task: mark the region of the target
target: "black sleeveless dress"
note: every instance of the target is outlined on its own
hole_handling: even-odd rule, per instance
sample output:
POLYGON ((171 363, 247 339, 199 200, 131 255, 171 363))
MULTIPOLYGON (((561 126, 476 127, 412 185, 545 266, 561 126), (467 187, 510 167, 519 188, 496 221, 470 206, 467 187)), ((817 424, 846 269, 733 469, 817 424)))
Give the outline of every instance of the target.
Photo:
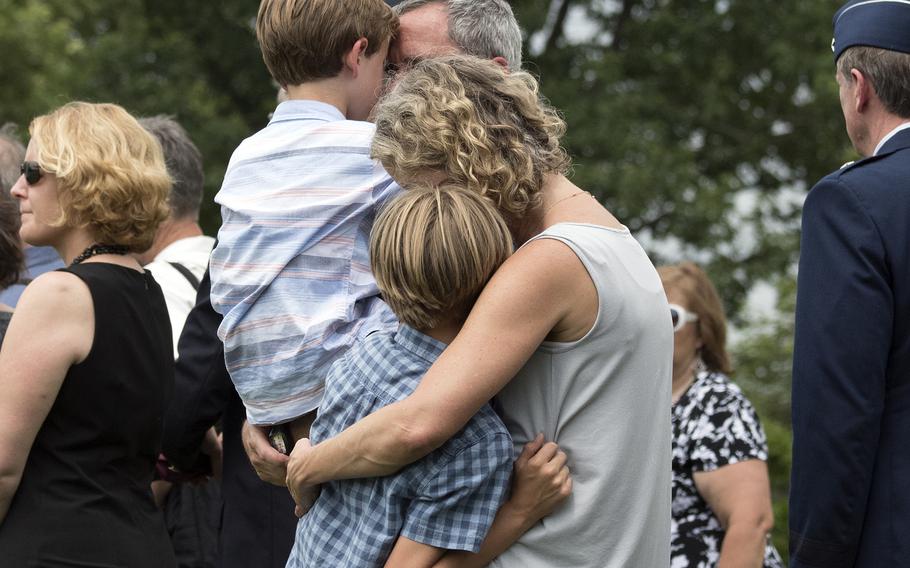
POLYGON ((86 263, 62 270, 80 277, 91 291, 95 317, 94 343, 86 360, 69 369, 59 393, 32 446, 21 482, 5 519, 0 526, 0 567, 161 568, 174 566, 173 554, 161 516, 153 503, 149 486, 160 445, 163 413, 173 385, 173 358, 170 325, 161 289, 150 275, 109 263, 86 263))

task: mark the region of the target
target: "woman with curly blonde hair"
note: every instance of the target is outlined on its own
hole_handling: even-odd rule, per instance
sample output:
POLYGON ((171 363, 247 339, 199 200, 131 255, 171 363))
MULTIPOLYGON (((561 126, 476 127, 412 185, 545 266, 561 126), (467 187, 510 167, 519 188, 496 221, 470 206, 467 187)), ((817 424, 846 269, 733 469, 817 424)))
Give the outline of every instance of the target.
POLYGON ((130 254, 148 249, 158 225, 167 215, 166 200, 171 183, 159 144, 121 107, 108 104, 71 103, 31 122, 31 137, 19 178, 10 192, 19 203, 22 240, 32 245, 53 246, 68 267, 36 277, 22 295, 0 351, 0 520, 0 557, 7 566, 55 565, 157 567, 173 566, 172 550, 160 515, 152 502, 149 487, 159 446, 163 411, 174 377, 169 321, 161 289, 130 254))
POLYGON ((517 449, 541 432, 565 451, 574 482, 573 494, 550 516, 537 525, 516 510, 492 529, 479 555, 448 554, 439 565, 482 565, 534 567, 649 567, 666 565, 669 557, 670 507, 670 384, 673 338, 667 302, 656 270, 629 230, 595 200, 564 177, 570 163, 559 142, 565 127, 557 112, 540 99, 534 78, 523 72, 508 73, 492 62, 460 56, 424 60, 402 75, 374 111, 377 130, 372 153, 405 188, 422 181, 460 185, 487 197, 505 217, 519 249, 500 268, 483 291, 460 333, 427 373, 413 395, 377 411, 334 438, 311 447, 299 443, 288 464, 288 484, 293 494, 331 478, 385 475, 421 457, 459 431, 479 407, 495 396, 517 449))

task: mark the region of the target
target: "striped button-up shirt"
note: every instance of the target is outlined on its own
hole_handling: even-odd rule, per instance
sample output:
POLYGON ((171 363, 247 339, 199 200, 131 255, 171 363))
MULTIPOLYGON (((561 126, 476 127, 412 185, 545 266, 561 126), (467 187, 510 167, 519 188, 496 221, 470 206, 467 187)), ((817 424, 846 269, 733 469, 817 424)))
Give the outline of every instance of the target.
POLYGON ((242 142, 233 154, 216 200, 222 207, 223 224, 210 263, 212 305, 224 318, 218 333, 224 343, 227 367, 253 424, 273 424, 291 420, 319 407, 329 365, 359 338, 376 329, 394 329, 397 320, 379 296, 369 265, 369 236, 377 209, 400 189, 369 153, 374 127, 371 123, 347 120, 336 107, 313 101, 286 101, 279 106, 266 128, 242 142))
MULTIPOLYGON (((317 567, 382 567, 399 535, 427 545, 450 550, 478 551, 507 492, 513 459, 513 448, 511 438, 503 423, 489 405, 484 405, 460 432, 435 451, 392 476, 334 481, 322 485, 321 493, 314 506, 298 523, 295 544, 287 564, 288 568, 317 567)), ((444 349, 444 344, 403 324, 397 333, 375 333, 356 345, 334 364, 328 376, 325 399, 310 432, 312 443, 318 443, 337 434, 360 419, 378 409, 408 396, 417 386, 426 371, 444 349)))

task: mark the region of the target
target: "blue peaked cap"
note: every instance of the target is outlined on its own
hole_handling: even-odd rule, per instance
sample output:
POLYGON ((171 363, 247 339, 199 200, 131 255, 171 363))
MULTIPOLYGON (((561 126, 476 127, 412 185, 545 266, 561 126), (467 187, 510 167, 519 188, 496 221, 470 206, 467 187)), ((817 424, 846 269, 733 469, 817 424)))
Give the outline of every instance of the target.
POLYGON ((910 53, 910 0, 850 0, 834 15, 834 37, 832 45, 835 62, 847 48, 854 46, 867 46, 906 53, 910 53))

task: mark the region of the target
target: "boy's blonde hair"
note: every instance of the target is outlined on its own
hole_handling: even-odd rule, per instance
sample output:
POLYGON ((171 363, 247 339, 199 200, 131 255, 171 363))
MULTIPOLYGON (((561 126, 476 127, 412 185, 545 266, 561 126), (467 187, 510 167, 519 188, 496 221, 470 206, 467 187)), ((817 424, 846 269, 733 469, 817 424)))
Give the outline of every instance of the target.
POLYGON ((39 166, 56 177, 61 216, 54 222, 58 226, 89 228, 99 243, 127 246, 131 252, 143 252, 150 247, 158 227, 168 216, 167 200, 172 181, 167 171, 161 147, 155 138, 121 107, 113 104, 94 104, 82 102, 72 102, 33 120, 29 128, 32 142, 36 148, 39 166))
POLYGON ((540 205, 540 194, 546 174, 567 172, 571 161, 559 142, 565 131, 565 124, 560 115, 539 96, 537 81, 530 74, 520 71, 508 72, 494 62, 464 55, 452 55, 423 60, 401 75, 393 88, 378 102, 373 111, 376 132, 372 144, 371 155, 379 160, 392 177, 405 185, 420 180, 429 173, 442 172, 446 181, 487 196, 512 225, 530 211, 540 205))
POLYGON ((420 187, 405 191, 383 209, 373 227, 370 246, 372 269, 383 298, 403 323, 420 330, 430 329, 438 325, 442 319, 452 317, 462 322, 467 316, 477 297, 492 275, 513 250, 512 238, 504 221, 490 202, 478 194, 459 187, 420 187))
POLYGON ((264 61, 272 76, 282 87, 300 84, 318 79, 336 77, 343 68, 343 59, 358 39, 367 38, 366 56, 377 52, 385 42, 398 32, 398 18, 384 0, 262 0, 257 17, 256 32, 264 61))

